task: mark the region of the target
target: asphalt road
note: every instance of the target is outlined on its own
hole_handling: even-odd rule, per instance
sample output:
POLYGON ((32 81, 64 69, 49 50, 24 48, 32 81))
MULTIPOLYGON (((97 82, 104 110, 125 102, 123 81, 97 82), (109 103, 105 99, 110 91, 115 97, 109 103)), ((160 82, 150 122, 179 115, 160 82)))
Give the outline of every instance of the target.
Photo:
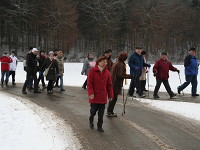
MULTIPOLYGON (((95 129, 90 129, 88 124, 89 108, 90 108, 87 97, 87 91, 79 87, 65 87, 66 91, 61 93, 59 89, 55 89, 53 94, 49 95, 44 91, 39 94, 34 94, 33 91, 28 91, 28 95, 23 95, 21 92, 22 85, 18 83, 15 88, 11 87, 5 88, 0 88, 1 91, 9 93, 13 95, 25 98, 56 113, 70 124, 80 141, 84 150, 200 150, 200 123, 180 116, 162 111, 136 101, 129 98, 127 104, 125 116, 121 116, 123 106, 122 105, 122 97, 120 97, 115 110, 118 114, 118 118, 110 118, 104 117, 104 123, 103 127, 105 131, 104 133, 100 133, 95 129)), ((189 95, 182 96, 179 96, 172 101, 191 101, 196 103, 200 102, 200 98, 193 98, 189 95)), ((162 100, 169 100, 167 93, 161 93, 160 96, 162 100)), ((95 124, 97 120, 96 116, 95 120, 95 124)))

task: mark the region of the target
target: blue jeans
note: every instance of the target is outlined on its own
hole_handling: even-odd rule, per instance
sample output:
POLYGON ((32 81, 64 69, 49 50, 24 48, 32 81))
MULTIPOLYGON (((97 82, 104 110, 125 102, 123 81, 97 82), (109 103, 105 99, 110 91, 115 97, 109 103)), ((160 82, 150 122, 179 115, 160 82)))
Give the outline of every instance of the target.
POLYGON ((196 94, 197 90, 197 84, 198 84, 197 80, 197 76, 193 75, 186 75, 185 77, 186 81, 187 82, 185 82, 180 86, 177 88, 181 91, 187 87, 191 82, 192 85, 192 91, 191 89, 192 95, 196 94))
POLYGON ((4 76, 6 75, 5 83, 7 84, 9 80, 10 71, 1 71, 1 82, 3 86, 4 82, 4 76))
POLYGON ((60 78, 60 90, 64 89, 63 80, 63 76, 58 77, 60 78))

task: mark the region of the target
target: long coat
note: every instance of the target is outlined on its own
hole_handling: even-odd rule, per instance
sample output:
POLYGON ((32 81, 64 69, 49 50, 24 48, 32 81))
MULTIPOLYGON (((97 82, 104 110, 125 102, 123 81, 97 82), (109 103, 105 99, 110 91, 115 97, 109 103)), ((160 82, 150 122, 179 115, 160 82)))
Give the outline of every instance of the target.
POLYGON ((157 61, 153 68, 153 72, 157 72, 156 79, 161 80, 168 80, 169 76, 169 70, 173 71, 177 71, 177 68, 174 67, 170 61, 161 59, 157 61))
POLYGON ((113 84, 114 94, 117 95, 121 94, 121 92, 123 85, 124 79, 131 79, 131 75, 126 74, 126 64, 122 61, 118 60, 118 62, 116 62, 113 66, 113 67, 111 71, 112 79, 113 84))
POLYGON ((46 80, 54 80, 54 82, 57 78, 57 74, 59 73, 58 69, 58 65, 56 60, 55 59, 51 60, 49 59, 51 58, 46 58, 42 66, 42 70, 44 70, 48 68, 50 66, 48 73, 46 77, 46 80), (51 67, 50 65, 51 63, 51 67))
POLYGON ((32 75, 36 75, 36 74, 38 70, 38 68, 37 63, 38 63, 36 55, 35 56, 32 52, 28 54, 27 53, 26 64, 26 70, 28 74, 32 75))
POLYGON ((93 94, 94 94, 94 99, 89 99, 90 103, 101 104, 106 104, 108 98, 113 98, 113 92, 112 81, 110 72, 106 69, 105 69, 101 72, 97 64, 95 67, 91 69, 88 78, 88 94, 89 96, 93 94))
POLYGON ((1 71, 9 71, 10 69, 10 63, 12 63, 12 59, 11 58, 7 56, 4 56, 0 58, 1 64, 1 71))
POLYGON ((56 58, 58 65, 59 75, 60 73, 62 77, 63 76, 64 70, 64 58, 59 56, 56 57, 56 58))

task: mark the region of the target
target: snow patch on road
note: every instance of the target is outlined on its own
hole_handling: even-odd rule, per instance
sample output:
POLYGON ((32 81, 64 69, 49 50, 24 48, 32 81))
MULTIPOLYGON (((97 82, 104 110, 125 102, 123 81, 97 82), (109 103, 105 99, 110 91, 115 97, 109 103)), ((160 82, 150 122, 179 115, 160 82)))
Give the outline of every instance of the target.
POLYGON ((5 94, 1 92, 0 95, 0 106, 1 104, 0 111, 0 149, 3 150, 62 150, 69 150, 67 149, 74 150, 81 149, 81 146, 78 140, 75 136, 70 125, 66 124, 66 122, 58 117, 57 115, 52 112, 25 99, 17 97, 13 98, 11 95, 5 94))
POLYGON ((181 102, 173 101, 168 101, 156 100, 144 99, 136 98, 136 100, 142 102, 142 103, 146 103, 150 105, 166 111, 172 112, 186 117, 189 118, 199 121, 200 121, 200 104, 198 103, 181 102))

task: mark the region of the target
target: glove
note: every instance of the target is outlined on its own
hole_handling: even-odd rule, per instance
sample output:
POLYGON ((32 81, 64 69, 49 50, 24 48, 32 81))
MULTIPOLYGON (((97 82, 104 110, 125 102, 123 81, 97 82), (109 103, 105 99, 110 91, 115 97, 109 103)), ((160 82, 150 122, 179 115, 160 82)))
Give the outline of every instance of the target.
POLYGON ((150 68, 152 66, 149 64, 147 64, 147 67, 150 68))
POLYGON ((109 101, 112 101, 112 98, 108 98, 109 101))
POLYGON ((140 67, 136 66, 133 68, 136 70, 140 70, 140 67))
POLYGON ((157 73, 156 71, 154 72, 153 73, 154 77, 156 77, 157 73))
POLYGON ((40 70, 39 75, 43 75, 43 72, 41 71, 40 70))
POLYGON ((85 73, 81 72, 81 76, 82 75, 85 73))
POLYGON ((93 94, 89 96, 89 99, 94 99, 94 94, 93 94))
POLYGON ((61 75, 61 74, 57 74, 59 78, 61 75))
POLYGON ((178 73, 181 73, 179 72, 181 71, 177 70, 178 73))

